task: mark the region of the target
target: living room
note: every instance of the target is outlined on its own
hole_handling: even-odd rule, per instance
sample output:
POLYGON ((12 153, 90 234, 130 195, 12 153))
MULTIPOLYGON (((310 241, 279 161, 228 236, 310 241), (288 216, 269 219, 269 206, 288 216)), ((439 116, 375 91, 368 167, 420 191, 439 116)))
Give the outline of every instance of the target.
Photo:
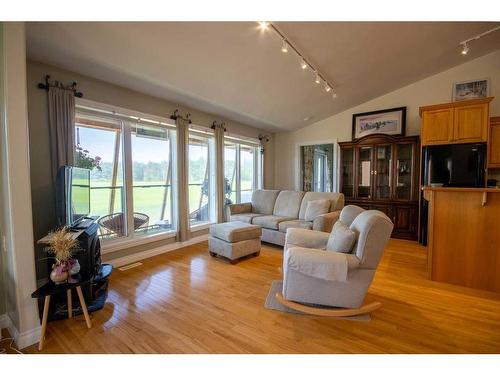
POLYGON ((147 21, 125 17, 107 21, 59 16, 58 21, 23 17, 22 10, 17 18, 1 20, 1 197, 0 352, 27 354, 373 354, 497 354, 500 350, 500 298, 498 217, 500 205, 500 22, 475 16, 408 21, 400 15, 358 22, 294 17, 281 21, 256 21, 228 15, 229 23, 215 19, 147 21))

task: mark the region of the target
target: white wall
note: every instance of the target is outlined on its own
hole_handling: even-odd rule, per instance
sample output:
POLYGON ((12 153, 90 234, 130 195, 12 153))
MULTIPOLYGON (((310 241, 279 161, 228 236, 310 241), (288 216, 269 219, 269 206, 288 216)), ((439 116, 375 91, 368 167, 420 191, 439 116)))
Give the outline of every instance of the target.
POLYGON ((25 27, 23 23, 4 23, 2 36, 3 56, 2 73, 3 77, 3 113, 0 132, 1 168, 2 230, 6 238, 6 247, 4 252, 5 272, 6 311, 9 322, 9 330, 20 348, 36 343, 40 335, 40 325, 36 301, 30 297, 36 286, 35 273, 32 216, 30 183, 29 142, 27 116, 25 27))
POLYGON ((452 88, 454 82, 484 78, 490 78, 490 95, 497 98, 491 102, 490 116, 500 116, 500 50, 409 85, 330 117, 293 132, 275 134, 275 172, 274 187, 278 189, 295 189, 294 177, 296 172, 295 160, 296 144, 302 142, 311 142, 324 143, 324 139, 338 139, 338 141, 351 141, 352 123, 352 114, 394 107, 407 106, 407 135, 419 135, 420 129, 419 107, 426 105, 451 102, 452 88))

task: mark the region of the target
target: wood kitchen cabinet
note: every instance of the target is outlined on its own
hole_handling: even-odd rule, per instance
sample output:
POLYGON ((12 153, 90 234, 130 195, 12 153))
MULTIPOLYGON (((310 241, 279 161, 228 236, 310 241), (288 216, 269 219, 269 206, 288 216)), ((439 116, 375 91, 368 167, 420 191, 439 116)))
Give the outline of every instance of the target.
POLYGON ((500 168, 500 117, 494 117, 490 119, 488 150, 488 168, 500 168))
POLYGON ((486 98, 420 107, 420 115, 422 119, 422 146, 433 145, 466 143, 483 142, 487 142, 488 138, 488 130, 489 104, 493 98, 486 98))
POLYGON ((393 237, 417 240, 418 213, 418 194, 419 136, 410 137, 382 135, 371 135, 352 142, 340 142, 340 188, 345 197, 346 204, 353 204, 366 209, 375 209, 383 212, 394 222, 393 237))

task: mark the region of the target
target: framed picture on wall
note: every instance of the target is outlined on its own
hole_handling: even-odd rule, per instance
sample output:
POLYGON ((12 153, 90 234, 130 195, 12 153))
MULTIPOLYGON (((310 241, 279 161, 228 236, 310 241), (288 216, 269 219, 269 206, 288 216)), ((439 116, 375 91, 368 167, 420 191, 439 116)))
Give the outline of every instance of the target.
POLYGON ((454 83, 453 87, 453 91, 452 100, 457 101, 472 99, 484 98, 489 96, 489 90, 490 86, 489 83, 489 79, 486 78, 484 79, 475 80, 459 82, 454 83))
POLYGON ((368 135, 378 134, 399 135, 405 135, 406 125, 406 107, 397 107, 399 108, 394 108, 355 114, 353 115, 352 128, 352 140, 358 139, 368 135))

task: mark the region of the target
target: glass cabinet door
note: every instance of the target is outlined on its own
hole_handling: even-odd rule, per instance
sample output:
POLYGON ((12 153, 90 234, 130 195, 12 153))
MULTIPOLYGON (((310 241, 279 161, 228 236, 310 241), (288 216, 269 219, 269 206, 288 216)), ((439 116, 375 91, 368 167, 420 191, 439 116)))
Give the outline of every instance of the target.
POLYGON ((353 192, 354 178, 354 148, 345 148, 347 149, 342 149, 342 153, 341 157, 342 163, 342 182, 341 191, 345 197, 353 197, 354 191, 353 192))
POLYGON ((412 200, 412 193, 413 165, 412 161, 414 150, 413 144, 396 144, 396 168, 395 191, 395 199, 404 200, 412 200))
POLYGON ((374 150, 375 154, 375 166, 374 170, 375 190, 375 199, 391 199, 391 181, 392 175, 391 168, 392 152, 391 145, 379 145, 381 146, 376 146, 374 150))
POLYGON ((358 150, 358 170, 357 195, 358 198, 371 198, 371 187, 372 165, 372 146, 366 147, 360 147, 358 150))

